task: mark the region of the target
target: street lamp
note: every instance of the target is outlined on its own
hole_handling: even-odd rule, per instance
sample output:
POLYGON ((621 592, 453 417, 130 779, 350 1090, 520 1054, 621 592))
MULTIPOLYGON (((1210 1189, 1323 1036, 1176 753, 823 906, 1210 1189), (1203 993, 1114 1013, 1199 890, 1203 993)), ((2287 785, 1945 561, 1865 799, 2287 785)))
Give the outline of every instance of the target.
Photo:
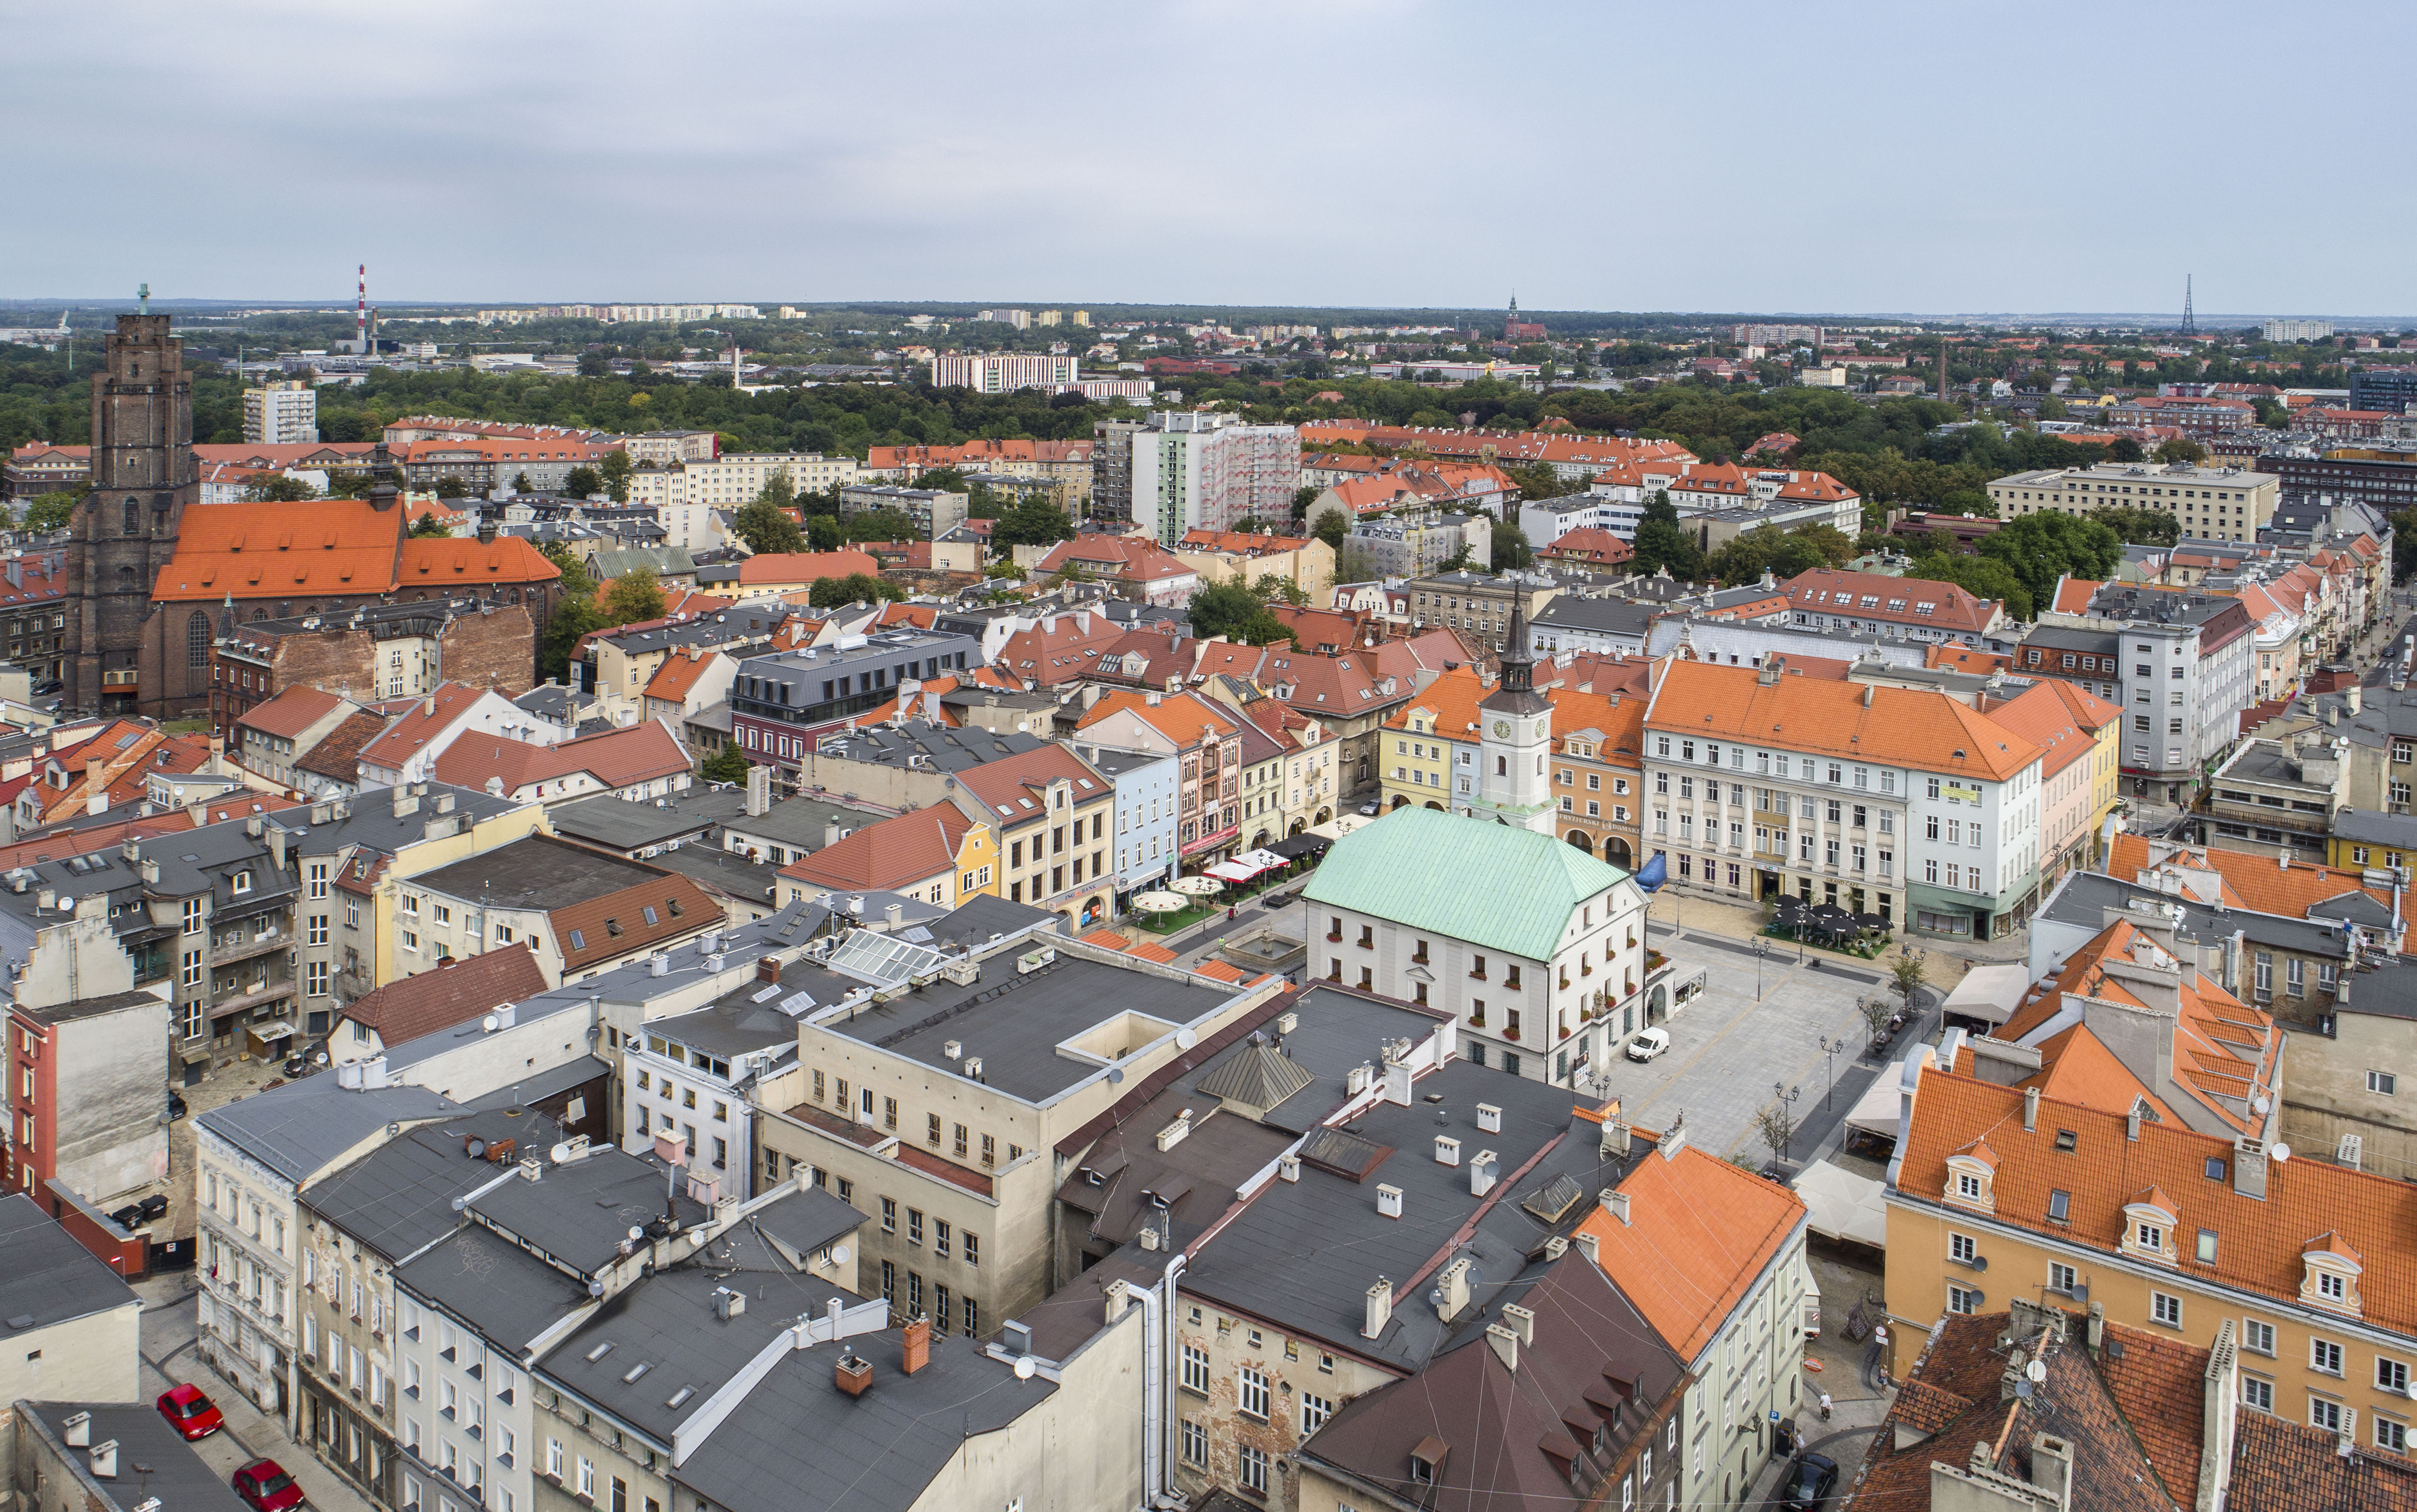
POLYGON ((1823 1036, 1819 1044, 1828 1059, 1829 1076, 1829 1085, 1825 1087, 1824 1108, 1829 1109, 1832 1105, 1832 1094, 1834 1089, 1834 1055, 1845 1046, 1844 1036, 1823 1036))
POLYGON ((1768 943, 1766 939, 1757 937, 1754 943, 1754 953, 1756 964, 1757 980, 1756 1001, 1761 1001, 1763 994, 1762 978, 1762 970, 1768 943))
POLYGON ((1787 1136, 1783 1140, 1781 1157, 1784 1162, 1788 1158, 1794 1125, 1793 1106, 1801 1096, 1801 1087, 1788 1087, 1775 1081, 1773 1085, 1775 1096, 1787 1122, 1787 1136))

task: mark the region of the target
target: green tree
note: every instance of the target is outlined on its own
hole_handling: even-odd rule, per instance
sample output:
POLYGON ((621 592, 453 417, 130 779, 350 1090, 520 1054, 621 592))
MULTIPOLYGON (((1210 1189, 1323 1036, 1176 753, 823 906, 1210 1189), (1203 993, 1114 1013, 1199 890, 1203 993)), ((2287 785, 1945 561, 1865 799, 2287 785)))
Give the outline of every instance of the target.
POLYGON ((2002 601, 2008 615, 2020 620, 2033 618, 2033 599, 2023 579, 2003 561, 1976 556, 1929 557, 1917 559, 1903 574, 1909 578, 1953 583, 1982 598, 2002 601))
POLYGON ((1349 512, 1340 507, 1330 507, 1318 514, 1311 527, 1311 536, 1326 543, 1339 553, 1345 549, 1343 544, 1350 525, 1349 512))
POLYGON ((437 480, 433 492, 438 498, 462 498, 469 496, 470 491, 466 483, 457 477, 448 475, 437 480))
POLYGON ((605 588, 602 611, 609 621, 617 624, 649 621, 661 618, 666 609, 666 596, 659 579, 651 569, 641 566, 613 580, 605 588))
POLYGON ((609 354, 601 350, 591 349, 582 353, 577 361, 577 374, 584 378, 596 379, 606 378, 612 376, 611 359, 609 354))
POLYGON ((893 508, 885 507, 862 512, 852 518, 840 522, 844 540, 852 542, 906 542, 918 539, 918 532, 912 520, 903 512, 893 508))
POLYGON ((2120 463, 2136 463, 2143 460, 2144 454, 2138 442, 2128 436, 2120 436, 2106 447, 2107 460, 2120 463))
POLYGON ((1891 968, 1892 984, 1904 1000, 1904 1010, 1910 1017, 1917 1010, 1917 992, 1927 981, 1926 969, 1923 955, 1903 951, 1891 968))
POLYGON ((732 531, 755 554, 795 553, 803 549, 803 536, 797 519, 772 497, 775 482, 783 493, 788 492, 786 478, 779 477, 765 485, 756 499, 742 507, 733 517, 732 531))
POLYGON ((1074 529, 1065 512, 1044 497, 1033 496, 1015 504, 996 519, 992 533, 993 543, 1002 557, 1014 545, 1044 545, 1073 538, 1074 529))
POLYGON ((416 538, 450 538, 452 534, 450 527, 434 512, 423 513, 414 524, 409 534, 416 538))
MULTIPOLYGON (((2106 524, 2091 518, 2044 512, 2013 520, 1980 541, 1975 550, 1981 558, 1999 562, 2023 584, 2032 605, 2052 603, 2057 581, 2062 576, 2102 580, 2109 576, 2121 558, 2123 542, 2106 524)), ((2031 618, 2026 609, 2017 618, 2031 618)))
POLYGON ((1295 491, 1291 508, 1291 518, 1298 522, 1303 518, 1308 508, 1323 491, 1319 486, 1304 485, 1295 491))
POLYGON ((920 475, 910 486, 917 489, 961 493, 968 492, 968 485, 962 469, 951 466, 928 469, 920 475))
POLYGON ((1524 569, 1531 565, 1534 559, 1534 548, 1523 529, 1513 520, 1507 519, 1495 523, 1491 528, 1491 566, 1497 571, 1524 569))
POLYGON ((581 639, 589 632, 608 625, 596 602, 597 585, 584 566, 560 542, 544 544, 540 551, 561 573, 561 595, 540 638, 539 671, 541 676, 568 682, 570 662, 581 639))
POLYGON ((2141 545, 2172 546, 2181 538, 2179 519, 2169 512, 2124 506, 2105 506, 2091 511, 2089 517, 2108 527, 2123 542, 2141 545))
POLYGON ((747 782, 751 763, 734 741, 726 743, 706 757, 699 765, 699 776, 707 782, 741 786, 747 782))
POLYGON ((1194 634, 1203 638, 1221 636, 1239 643, 1263 645, 1288 638, 1289 633, 1258 595, 1237 581, 1211 584, 1194 595, 1187 610, 1194 634))
POLYGON ((1536 462, 1512 465, 1500 468, 1518 489, 1523 499, 1531 501, 1561 496, 1583 491, 1583 481, 1562 478, 1548 463, 1536 462))
POLYGON ((604 491, 616 504, 627 504, 631 490, 631 480, 635 468, 626 451, 617 449, 606 453, 599 468, 604 482, 604 491))
POLYGON ((561 491, 564 496, 572 498, 585 498, 604 492, 602 474, 597 467, 582 465, 570 469, 565 476, 561 491))
POLYGON ((859 573, 838 577, 827 577, 816 580, 810 588, 809 603, 813 607, 829 607, 863 603, 878 603, 906 597, 904 591, 896 585, 880 576, 859 573))
POLYGON ((537 492, 535 486, 524 470, 516 474, 511 485, 513 491, 517 494, 528 494, 537 492))
POLYGON ((259 477, 246 488, 245 496, 248 502, 292 502, 315 500, 321 496, 315 488, 306 481, 279 473, 259 477))
POLYGON ((806 548, 817 553, 841 549, 847 543, 847 536, 842 523, 835 515, 814 514, 807 518, 805 527, 806 548))
POLYGON ((2204 462, 2208 455, 2206 448, 2198 442, 2183 437, 2172 437, 2161 443, 2154 453, 2156 460, 2162 463, 2181 463, 2197 464, 2204 462))
POLYGON ((69 489, 56 490, 38 496, 26 505, 23 515, 23 526, 29 530, 49 531, 66 527, 70 522, 74 509, 90 489, 88 484, 69 489))
POLYGON ((1658 490, 1645 507, 1633 542, 1635 553, 1632 565, 1635 572, 1649 574, 1665 569, 1672 577, 1693 582, 1701 576, 1705 566, 1701 550, 1680 524, 1676 510, 1665 491, 1658 490))

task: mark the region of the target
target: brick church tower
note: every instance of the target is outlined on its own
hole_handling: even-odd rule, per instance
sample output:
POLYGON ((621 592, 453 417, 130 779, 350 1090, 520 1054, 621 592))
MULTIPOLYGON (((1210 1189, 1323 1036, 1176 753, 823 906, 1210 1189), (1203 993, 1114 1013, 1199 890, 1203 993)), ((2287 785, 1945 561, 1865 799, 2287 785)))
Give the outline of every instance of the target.
POLYGON ((191 383, 181 368, 182 340, 170 336, 167 314, 121 314, 107 344, 103 368, 92 378, 91 490, 73 513, 67 561, 69 645, 64 707, 84 712, 126 713, 158 706, 166 690, 150 684, 162 670, 143 657, 152 586, 174 555, 184 510, 198 499, 198 475, 191 447, 191 383))

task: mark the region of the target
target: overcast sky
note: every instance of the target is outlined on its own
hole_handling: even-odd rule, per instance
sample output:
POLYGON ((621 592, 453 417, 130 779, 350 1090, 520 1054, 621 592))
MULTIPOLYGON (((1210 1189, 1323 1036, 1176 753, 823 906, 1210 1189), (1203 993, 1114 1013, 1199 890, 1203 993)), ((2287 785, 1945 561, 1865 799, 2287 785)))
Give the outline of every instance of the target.
POLYGON ((2394 71, 2417 38, 2417 7, 1943 3, 1385 4, 1375 0, 1227 0, 1120 5, 568 0, 0 0, 13 66, 0 138, 22 222, 0 239, 0 297, 127 297, 144 280, 161 297, 349 300, 358 261, 383 302, 682 299, 1449 305, 1610 310, 2023 312, 2178 310, 2188 272, 2202 313, 2397 314, 2417 308, 2406 285, 2417 208, 2391 147, 2394 71))

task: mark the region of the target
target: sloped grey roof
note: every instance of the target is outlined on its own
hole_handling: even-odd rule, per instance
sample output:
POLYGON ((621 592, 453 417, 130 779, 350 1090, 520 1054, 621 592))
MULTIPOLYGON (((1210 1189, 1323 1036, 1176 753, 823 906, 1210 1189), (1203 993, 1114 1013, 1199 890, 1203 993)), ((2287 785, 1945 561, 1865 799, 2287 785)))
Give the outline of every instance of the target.
POLYGON ((433 1090, 406 1085, 352 1091, 342 1087, 331 1069, 200 1114, 199 1125, 297 1185, 388 1123, 426 1121, 464 1110, 433 1090))
POLYGON ((1313 1081, 1313 1075, 1255 1034, 1242 1051, 1212 1068, 1197 1084, 1199 1091, 1260 1110, 1274 1107, 1313 1081))

